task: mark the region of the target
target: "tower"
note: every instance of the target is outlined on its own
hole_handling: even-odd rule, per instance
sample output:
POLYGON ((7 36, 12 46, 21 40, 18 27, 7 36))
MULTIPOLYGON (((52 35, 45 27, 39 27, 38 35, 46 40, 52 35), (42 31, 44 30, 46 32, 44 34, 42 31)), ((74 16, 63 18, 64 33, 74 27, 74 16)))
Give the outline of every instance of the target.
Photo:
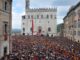
POLYGON ((24 0, 26 1, 25 8, 28 9, 29 9, 30 1, 31 0, 24 0))

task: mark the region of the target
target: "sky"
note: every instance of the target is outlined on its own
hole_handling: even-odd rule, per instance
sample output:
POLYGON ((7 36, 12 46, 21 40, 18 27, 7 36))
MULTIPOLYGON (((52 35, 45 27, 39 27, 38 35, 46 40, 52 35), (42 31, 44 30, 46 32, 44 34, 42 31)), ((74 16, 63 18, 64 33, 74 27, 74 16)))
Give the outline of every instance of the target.
MULTIPOLYGON (((72 6, 76 5, 80 0, 30 0, 30 8, 57 8, 57 24, 63 23, 63 19, 65 15, 66 15, 70 8, 72 6)), ((25 15, 25 0, 13 0, 12 11, 12 28, 15 29, 21 29, 21 19, 22 21, 21 16, 24 15, 25 15)))

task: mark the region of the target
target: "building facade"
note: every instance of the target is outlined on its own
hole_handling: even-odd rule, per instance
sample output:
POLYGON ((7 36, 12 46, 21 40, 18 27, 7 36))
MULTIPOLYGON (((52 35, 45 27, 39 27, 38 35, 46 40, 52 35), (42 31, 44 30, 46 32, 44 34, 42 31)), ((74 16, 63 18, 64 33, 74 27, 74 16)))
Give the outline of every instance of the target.
POLYGON ((64 18, 63 21, 64 19, 64 37, 66 37, 71 40, 78 42, 80 42, 80 1, 78 4, 72 7, 71 8, 67 14, 64 18))
POLYGON ((9 45, 10 40, 11 26, 11 21, 12 23, 11 19, 12 15, 11 17, 12 13, 11 15, 12 10, 11 12, 12 4, 12 0, 0 0, 0 59, 6 55, 8 55, 10 50, 9 49, 10 43, 9 45))
POLYGON ((29 5, 29 0, 25 0, 26 2, 26 7, 24 8, 26 8, 25 12, 26 10, 26 15, 24 16, 22 16, 22 32, 20 32, 24 35, 42 35, 55 36, 57 32, 57 27, 56 24, 57 26, 57 21, 56 17, 57 9, 55 8, 38 8, 40 9, 36 8, 33 9, 29 8, 30 3, 29 5))
POLYGON ((61 24, 58 24, 57 27, 57 36, 63 37, 64 33, 63 35, 64 26, 62 22, 61 24))
POLYGON ((41 35, 41 34, 44 35, 51 35, 49 36, 53 35, 52 36, 56 35, 56 31, 57 33, 56 28, 57 30, 56 21, 56 9, 47 9, 42 8, 38 9, 27 9, 26 11, 26 15, 22 17, 22 34, 28 35, 32 35, 32 30, 34 30, 33 33, 35 36, 36 34, 41 35), (33 27, 32 25, 33 23, 33 27))

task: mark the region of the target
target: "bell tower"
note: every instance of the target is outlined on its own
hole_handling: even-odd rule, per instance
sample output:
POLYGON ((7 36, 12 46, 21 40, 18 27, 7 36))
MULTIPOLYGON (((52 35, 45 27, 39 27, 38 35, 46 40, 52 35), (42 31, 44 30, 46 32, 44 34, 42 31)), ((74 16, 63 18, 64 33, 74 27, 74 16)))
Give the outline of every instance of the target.
POLYGON ((26 9, 29 9, 30 1, 31 0, 25 0, 26 3, 25 6, 26 9))

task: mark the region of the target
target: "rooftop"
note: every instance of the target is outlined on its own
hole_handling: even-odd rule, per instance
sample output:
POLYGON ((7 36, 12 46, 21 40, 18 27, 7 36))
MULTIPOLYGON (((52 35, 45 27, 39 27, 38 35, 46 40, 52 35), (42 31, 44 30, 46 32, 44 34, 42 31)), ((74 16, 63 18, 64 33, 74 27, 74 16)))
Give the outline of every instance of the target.
POLYGON ((73 11, 78 7, 80 6, 80 2, 76 5, 71 7, 67 14, 63 19, 63 20, 73 11))
POLYGON ((39 12, 44 11, 46 11, 44 12, 49 11, 57 11, 57 8, 33 8, 31 9, 26 9, 26 11, 30 12, 34 12, 41 11, 39 12))

